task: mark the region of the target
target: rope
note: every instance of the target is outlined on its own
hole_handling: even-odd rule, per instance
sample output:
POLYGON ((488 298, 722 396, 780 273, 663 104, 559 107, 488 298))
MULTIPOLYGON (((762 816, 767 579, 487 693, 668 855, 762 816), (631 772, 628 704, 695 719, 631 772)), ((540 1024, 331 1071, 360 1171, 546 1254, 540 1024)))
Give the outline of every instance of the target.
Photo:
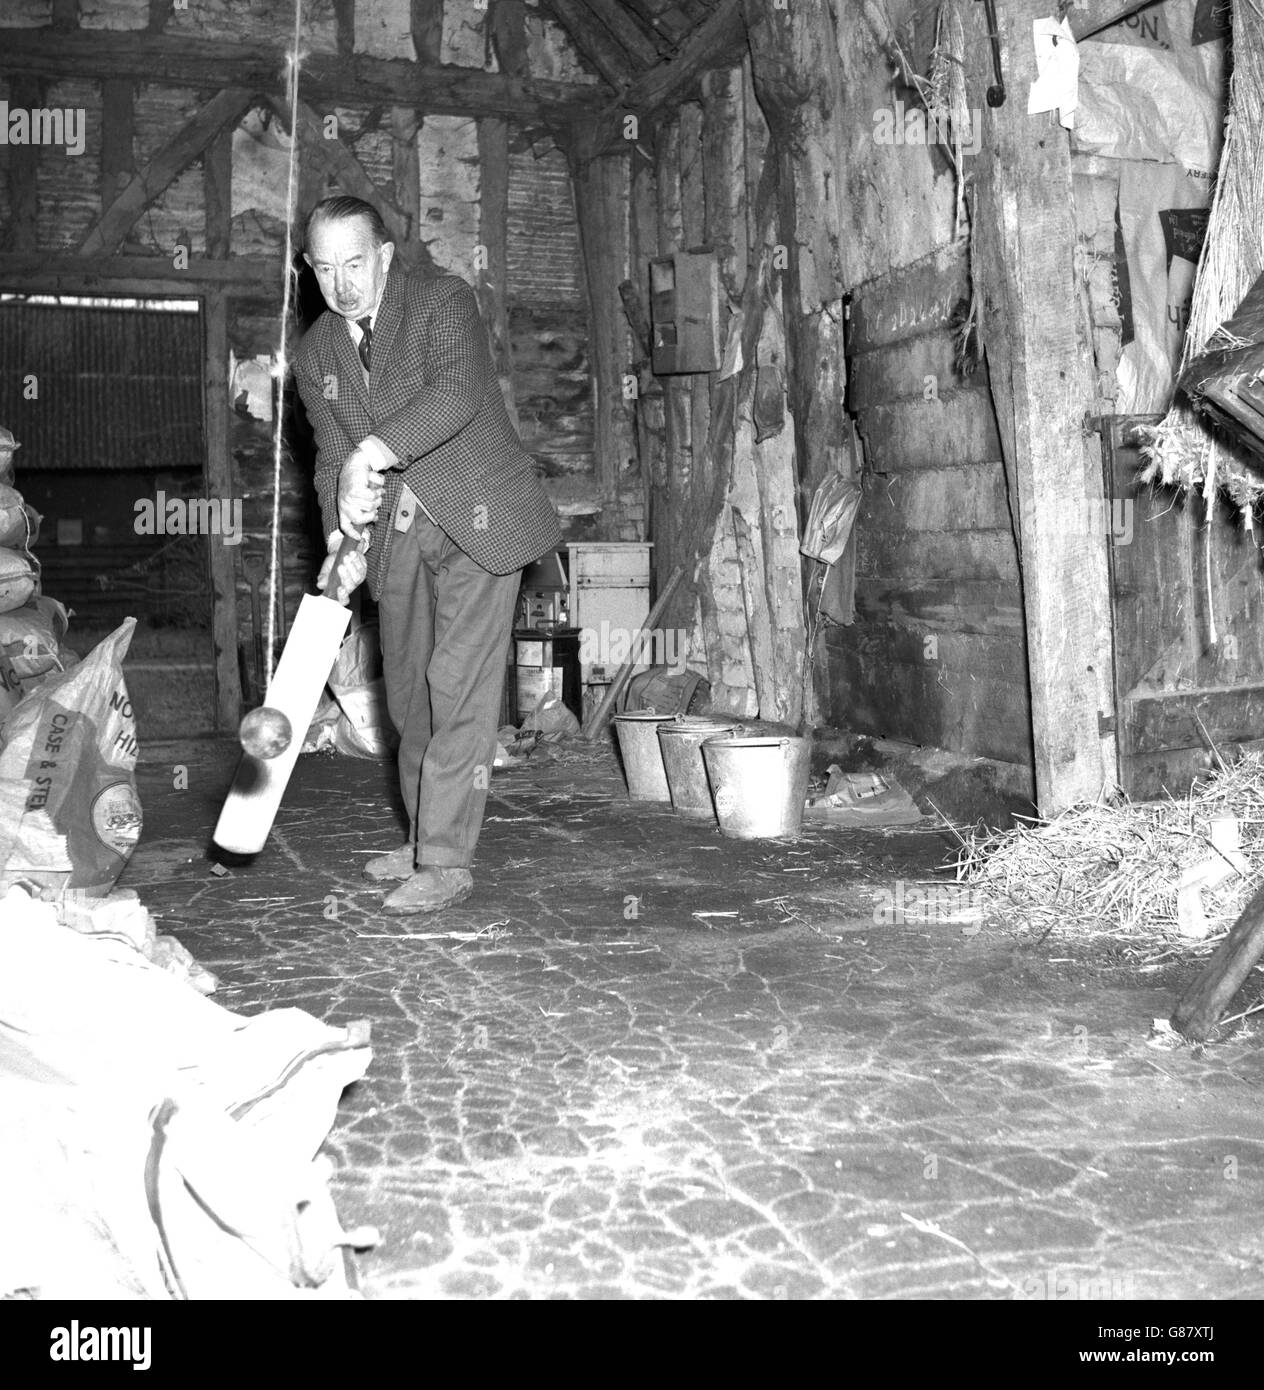
POLYGON ((294 245, 293 229, 297 190, 297 166, 299 146, 298 105, 302 11, 303 0, 295 0, 293 45, 287 56, 287 91, 291 145, 288 167, 285 226, 284 278, 278 353, 275 373, 279 386, 274 422, 273 461, 273 489, 268 590, 268 605, 265 632, 267 687, 271 684, 273 675, 280 558, 281 502, 281 469, 283 452, 284 392, 289 370, 287 344, 294 278, 293 267, 294 245))

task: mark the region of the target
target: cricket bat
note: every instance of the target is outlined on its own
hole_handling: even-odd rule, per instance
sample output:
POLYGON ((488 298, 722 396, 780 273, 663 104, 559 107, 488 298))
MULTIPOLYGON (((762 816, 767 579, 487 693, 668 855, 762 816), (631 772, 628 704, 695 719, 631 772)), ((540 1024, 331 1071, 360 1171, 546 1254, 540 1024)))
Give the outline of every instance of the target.
MULTIPOLYGON (((359 537, 344 536, 323 594, 303 596, 283 652, 265 694, 265 708, 286 717, 291 734, 274 756, 261 756, 245 746, 232 784, 221 811, 212 839, 224 851, 242 855, 258 854, 266 842, 325 685, 350 622, 350 609, 330 596, 337 591, 339 567, 346 556, 359 548, 359 537)), ((243 738, 244 746, 253 742, 243 738)))

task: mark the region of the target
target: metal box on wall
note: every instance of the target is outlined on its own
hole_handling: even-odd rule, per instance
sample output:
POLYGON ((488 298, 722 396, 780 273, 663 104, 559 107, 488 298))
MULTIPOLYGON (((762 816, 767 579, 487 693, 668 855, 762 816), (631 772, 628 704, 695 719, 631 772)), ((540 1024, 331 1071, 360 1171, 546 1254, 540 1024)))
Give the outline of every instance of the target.
POLYGON ((720 369, 722 358, 719 267, 715 252, 681 252, 649 261, 653 336, 651 359, 653 372, 658 375, 706 373, 720 369))

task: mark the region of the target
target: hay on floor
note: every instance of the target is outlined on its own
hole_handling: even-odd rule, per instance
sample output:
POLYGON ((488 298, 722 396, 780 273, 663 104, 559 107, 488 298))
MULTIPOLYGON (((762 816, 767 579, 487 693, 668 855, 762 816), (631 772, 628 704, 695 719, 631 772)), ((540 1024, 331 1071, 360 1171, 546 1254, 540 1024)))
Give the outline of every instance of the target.
POLYGON ((1126 955, 1150 961, 1164 955, 1208 955, 1264 880, 1264 756, 1250 753, 1231 766, 1200 780, 1185 798, 1151 802, 1116 801, 1076 805, 1050 821, 1035 821, 967 843, 959 853, 957 878, 976 887, 985 919, 1024 933, 1052 934, 1083 942, 1113 940, 1124 944, 1126 955), (1211 842, 1212 821, 1235 817, 1242 859, 1220 882, 1201 887, 1201 902, 1210 934, 1198 940, 1183 933, 1178 916, 1177 895, 1182 872, 1210 860, 1230 862, 1211 842))

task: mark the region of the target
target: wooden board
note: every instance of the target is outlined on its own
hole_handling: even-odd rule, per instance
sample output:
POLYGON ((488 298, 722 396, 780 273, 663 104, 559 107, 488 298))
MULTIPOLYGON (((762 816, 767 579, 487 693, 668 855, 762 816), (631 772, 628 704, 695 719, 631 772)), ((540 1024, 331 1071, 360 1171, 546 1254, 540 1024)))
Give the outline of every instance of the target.
POLYGON ((856 288, 848 321, 847 348, 849 356, 922 335, 949 323, 960 306, 968 300, 969 282, 964 246, 957 242, 908 267, 897 268, 878 282, 867 282, 856 288))
POLYGON ((992 758, 1002 762, 1031 765, 1034 753, 1025 699, 1025 673, 1014 668, 1014 643, 1009 638, 957 637, 935 661, 924 660, 920 635, 876 627, 860 640, 852 638, 848 629, 831 631, 827 643, 831 691, 841 693, 831 717, 855 731, 992 758))
MULTIPOLYGON (((1002 465, 998 460, 869 477, 858 517, 860 529, 895 531, 911 530, 920 531, 1010 530, 1011 522, 1007 491, 1002 465)), ((1017 579, 1017 558, 1015 552, 1014 572, 1017 579)))
POLYGON ((1264 738, 1264 564, 1254 540, 1244 533, 1230 508, 1217 502, 1209 525, 1202 497, 1154 491, 1137 480, 1141 454, 1129 441, 1133 425, 1156 417, 1115 417, 1104 420, 1104 489, 1110 501, 1111 610, 1120 785, 1135 798, 1185 794, 1192 778, 1214 765, 1209 740, 1230 761, 1242 747, 1264 738))
POLYGON ((856 586, 856 610, 862 621, 871 624, 894 622, 933 631, 1021 636, 1024 618, 1020 591, 1014 579, 954 579, 932 580, 920 584, 903 578, 897 581, 858 578, 856 586))
POLYGON ((986 391, 986 376, 962 378, 956 371, 957 348, 952 334, 938 325, 933 331, 854 355, 849 361, 848 404, 851 410, 858 411, 904 399, 923 400, 932 383, 938 395, 973 386, 986 391))
POLYGON ((988 392, 977 388, 947 393, 936 400, 900 400, 867 408, 859 416, 858 429, 864 439, 871 464, 879 472, 943 466, 1001 458, 1001 445, 988 392))
POLYGON ((976 579, 1016 579, 1012 533, 1005 531, 913 532, 878 531, 861 527, 857 534, 857 571, 859 576, 897 580, 912 584, 928 580, 976 579))

